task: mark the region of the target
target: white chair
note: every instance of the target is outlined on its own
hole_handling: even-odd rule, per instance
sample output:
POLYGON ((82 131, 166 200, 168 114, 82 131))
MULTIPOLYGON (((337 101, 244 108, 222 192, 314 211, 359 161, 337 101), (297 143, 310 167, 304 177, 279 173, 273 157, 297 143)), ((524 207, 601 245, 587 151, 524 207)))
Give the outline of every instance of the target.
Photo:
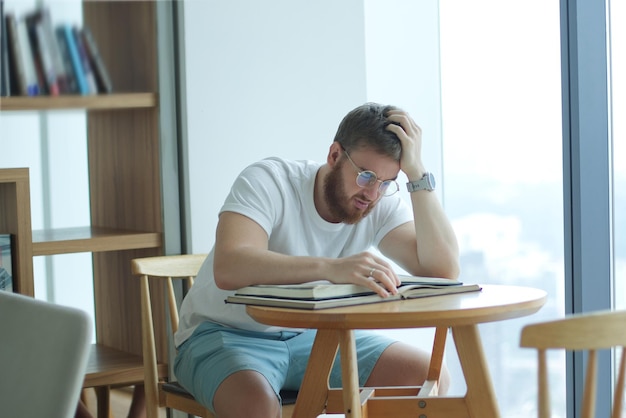
POLYGON ((85 374, 91 342, 92 322, 86 313, 77 309, 65 307, 41 301, 25 296, 0 290, 0 416, 15 418, 31 418, 35 417, 66 418, 73 417, 76 411, 85 374))

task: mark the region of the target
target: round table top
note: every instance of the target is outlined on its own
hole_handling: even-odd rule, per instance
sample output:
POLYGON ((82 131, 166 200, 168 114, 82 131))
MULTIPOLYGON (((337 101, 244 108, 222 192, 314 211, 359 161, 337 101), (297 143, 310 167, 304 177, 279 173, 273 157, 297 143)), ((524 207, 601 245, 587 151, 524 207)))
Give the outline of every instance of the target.
POLYGON ((409 300, 401 300, 336 308, 313 310, 294 309, 248 305, 246 308, 249 315, 258 322, 270 325, 297 328, 338 329, 381 329, 471 325, 531 315, 540 309, 546 301, 546 292, 537 288, 503 285, 482 285, 482 291, 427 297, 409 300))

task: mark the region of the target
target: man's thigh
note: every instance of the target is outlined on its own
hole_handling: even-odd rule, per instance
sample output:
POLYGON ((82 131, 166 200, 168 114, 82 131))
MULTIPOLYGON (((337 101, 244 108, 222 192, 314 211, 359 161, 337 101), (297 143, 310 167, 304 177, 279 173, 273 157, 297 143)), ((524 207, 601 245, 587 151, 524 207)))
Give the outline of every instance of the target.
POLYGON ((174 367, 175 374, 180 384, 195 396, 197 400, 213 411, 213 399, 217 389, 227 377, 238 371, 254 371, 265 377, 272 387, 277 395, 282 387, 288 372, 290 359, 289 351, 285 342, 299 334, 287 332, 262 333, 226 328, 216 324, 204 323, 198 327, 192 336, 184 343, 179 348, 174 367))

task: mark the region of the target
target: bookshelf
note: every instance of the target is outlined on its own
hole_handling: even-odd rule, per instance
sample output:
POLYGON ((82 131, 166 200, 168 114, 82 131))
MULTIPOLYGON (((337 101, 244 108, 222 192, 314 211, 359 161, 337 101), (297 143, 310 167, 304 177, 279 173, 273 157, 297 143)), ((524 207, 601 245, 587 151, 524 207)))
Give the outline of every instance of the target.
POLYGON ((12 234, 14 254, 13 279, 14 291, 25 295, 34 296, 32 252, 31 238, 30 198, 29 170, 25 168, 17 168, 13 169, 0 169, 0 232, 12 234))
POLYGON ((154 108, 157 104, 157 95, 154 93, 117 93, 112 94, 84 96, 73 95, 53 96, 38 96, 30 97, 20 96, 4 97, 0 99, 0 109, 4 111, 41 111, 75 109, 95 110, 100 109, 106 110, 121 109, 146 108, 154 108))
MULTIPOLYGON (((14 234, 16 242, 16 255, 14 285, 18 292, 34 296, 33 273, 33 257, 83 252, 92 252, 96 335, 96 342, 93 346, 84 386, 102 388, 143 382, 139 283, 130 273, 130 262, 133 258, 165 254, 165 222, 179 223, 164 212, 173 211, 163 205, 164 198, 173 194, 171 190, 163 190, 177 183, 172 170, 164 172, 161 157, 162 148, 171 150, 177 137, 162 134, 164 114, 160 100, 159 53, 164 53, 157 32, 158 20, 170 18, 163 10, 171 10, 171 2, 124 1, 103 2, 83 1, 83 24, 90 28, 109 71, 114 90, 112 94, 84 96, 72 95, 29 97, 4 97, 0 99, 0 112, 24 111, 43 112, 68 109, 84 109, 87 115, 87 130, 90 216, 91 224, 83 227, 31 231, 28 168, 0 169, 0 232, 14 234)), ((157 329, 165 329, 165 305, 162 291, 155 287, 154 310, 157 329)), ((167 375, 167 335, 156 335, 161 377, 167 375)), ((158 30, 168 30, 169 26, 163 23, 158 30)), ((179 204, 168 199, 168 206, 179 204)))

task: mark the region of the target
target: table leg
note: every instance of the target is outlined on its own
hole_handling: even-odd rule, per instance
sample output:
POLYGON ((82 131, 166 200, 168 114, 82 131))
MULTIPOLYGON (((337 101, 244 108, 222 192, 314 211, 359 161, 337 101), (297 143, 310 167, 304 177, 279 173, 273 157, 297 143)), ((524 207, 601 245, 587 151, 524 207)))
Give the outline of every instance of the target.
POLYGON ((359 393, 358 370, 354 332, 351 330, 338 330, 342 375, 342 382, 343 392, 344 412, 345 418, 361 418, 361 406, 359 393))
POLYGON ((313 345, 303 380, 295 406, 292 418, 315 418, 324 411, 328 396, 328 380, 333 363, 336 356, 339 343, 339 337, 336 331, 332 330, 318 330, 313 345))
POLYGON ((452 333, 465 379, 467 388, 466 401, 470 418, 483 418, 485 417, 496 418, 500 417, 493 386, 489 373, 488 366, 484 354, 479 332, 477 325, 469 325, 465 326, 452 327, 452 333))
POLYGON ((418 397, 437 396, 439 392, 439 382, 441 374, 448 330, 448 327, 438 327, 435 331, 433 346, 428 373, 427 378, 422 388, 419 393, 418 397))

